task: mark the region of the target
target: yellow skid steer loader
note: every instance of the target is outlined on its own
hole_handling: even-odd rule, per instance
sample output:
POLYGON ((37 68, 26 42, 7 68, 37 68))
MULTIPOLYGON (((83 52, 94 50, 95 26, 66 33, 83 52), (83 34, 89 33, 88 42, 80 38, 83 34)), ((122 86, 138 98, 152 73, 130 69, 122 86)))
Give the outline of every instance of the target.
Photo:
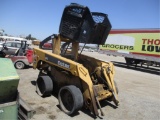
POLYGON ((99 116, 98 109, 99 107, 102 115, 104 115, 100 105, 99 101, 104 100, 112 100, 117 107, 119 103, 118 96, 118 90, 113 78, 115 73, 113 64, 110 62, 106 62, 81 54, 83 48, 79 53, 79 43, 90 44, 95 44, 100 45, 104 44, 111 29, 111 25, 108 18, 106 14, 102 13, 94 12, 90 12, 89 8, 75 3, 73 3, 65 7, 61 20, 59 31, 58 35, 54 34, 48 37, 40 43, 40 48, 34 48, 34 59, 33 68, 40 70, 39 75, 36 82, 36 89, 38 94, 42 96, 49 96, 54 92, 58 94, 58 98, 61 110, 70 115, 78 111, 83 107, 88 108, 95 116, 99 116), (53 47, 52 52, 48 51, 42 49, 43 44, 52 39, 53 47), (72 44, 71 50, 66 49, 72 44))

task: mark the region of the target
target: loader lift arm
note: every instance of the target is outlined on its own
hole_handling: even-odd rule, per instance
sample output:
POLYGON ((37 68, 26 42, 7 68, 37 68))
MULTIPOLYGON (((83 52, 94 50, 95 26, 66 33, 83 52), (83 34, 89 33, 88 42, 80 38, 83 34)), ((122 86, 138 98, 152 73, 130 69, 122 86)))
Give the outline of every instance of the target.
POLYGON ((39 48, 42 49, 44 49, 42 47, 44 44, 45 43, 49 41, 54 37, 55 37, 55 34, 53 34, 51 35, 43 40, 43 41, 40 42, 39 48))

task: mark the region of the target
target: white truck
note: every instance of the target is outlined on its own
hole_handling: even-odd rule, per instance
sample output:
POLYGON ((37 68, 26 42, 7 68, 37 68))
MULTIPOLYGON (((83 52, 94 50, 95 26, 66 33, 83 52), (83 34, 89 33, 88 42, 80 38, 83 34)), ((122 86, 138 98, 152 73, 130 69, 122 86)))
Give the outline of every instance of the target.
POLYGON ((143 63, 147 63, 147 65, 154 65, 152 64, 160 65, 160 29, 112 29, 106 41, 105 45, 100 45, 99 48, 99 53, 108 54, 106 55, 120 56, 125 58, 127 66, 128 65, 134 64, 136 65, 140 63, 141 63, 142 66, 143 63))

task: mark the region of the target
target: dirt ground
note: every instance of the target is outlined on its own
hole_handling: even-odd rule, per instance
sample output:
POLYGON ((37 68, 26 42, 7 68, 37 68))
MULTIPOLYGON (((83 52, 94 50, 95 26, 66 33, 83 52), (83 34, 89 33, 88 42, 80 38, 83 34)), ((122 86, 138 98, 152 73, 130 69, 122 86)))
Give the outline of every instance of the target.
POLYGON ((96 58, 101 59, 107 61, 112 61, 115 66, 115 81, 117 82, 119 90, 119 95, 120 105, 117 107, 112 103, 105 101, 101 102, 102 108, 106 116, 102 116, 95 118, 90 114, 89 110, 82 109, 75 115, 69 116, 62 112, 59 108, 59 104, 57 98, 53 96, 45 98, 40 97, 35 91, 36 89, 35 85, 35 81, 38 75, 38 70, 35 70, 31 67, 21 70, 17 70, 20 77, 19 87, 18 88, 20 95, 36 112, 36 113, 32 119, 35 120, 71 120, 69 119, 78 120, 91 120, 96 119, 96 120, 100 119, 109 120, 160 120, 160 69, 155 67, 147 68, 146 66, 142 67, 136 67, 138 68, 131 67, 127 68, 125 64, 124 58, 120 57, 116 57, 99 54, 96 52, 86 52, 84 53, 96 58))

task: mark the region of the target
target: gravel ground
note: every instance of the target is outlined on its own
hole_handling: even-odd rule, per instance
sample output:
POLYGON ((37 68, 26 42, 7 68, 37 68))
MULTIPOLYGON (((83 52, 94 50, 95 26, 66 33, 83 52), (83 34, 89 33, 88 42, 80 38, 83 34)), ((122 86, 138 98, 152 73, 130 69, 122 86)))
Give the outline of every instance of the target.
POLYGON ((94 120, 92 119, 116 120, 160 120, 160 69, 153 67, 148 68, 144 66, 145 67, 136 67, 138 68, 131 67, 127 68, 124 61, 124 58, 120 57, 106 56, 108 55, 99 54, 95 52, 87 52, 83 53, 94 57, 100 59, 107 61, 111 61, 114 63, 115 67, 116 74, 115 75, 115 81, 117 82, 119 90, 119 94, 120 106, 116 107, 114 105, 112 102, 110 103, 106 101, 101 102, 102 108, 106 116, 94 118, 90 113, 89 110, 85 110, 83 109, 79 111, 76 115, 70 116, 67 115, 62 112, 59 108, 59 104, 57 98, 54 96, 43 98, 37 95, 35 91, 35 81, 37 78, 38 74, 38 70, 35 70, 31 67, 21 70, 17 70, 18 73, 20 77, 20 80, 18 89, 20 93, 20 95, 36 112, 36 113, 32 119, 35 120, 63 120, 63 119, 67 120, 71 119, 76 120, 94 120))

